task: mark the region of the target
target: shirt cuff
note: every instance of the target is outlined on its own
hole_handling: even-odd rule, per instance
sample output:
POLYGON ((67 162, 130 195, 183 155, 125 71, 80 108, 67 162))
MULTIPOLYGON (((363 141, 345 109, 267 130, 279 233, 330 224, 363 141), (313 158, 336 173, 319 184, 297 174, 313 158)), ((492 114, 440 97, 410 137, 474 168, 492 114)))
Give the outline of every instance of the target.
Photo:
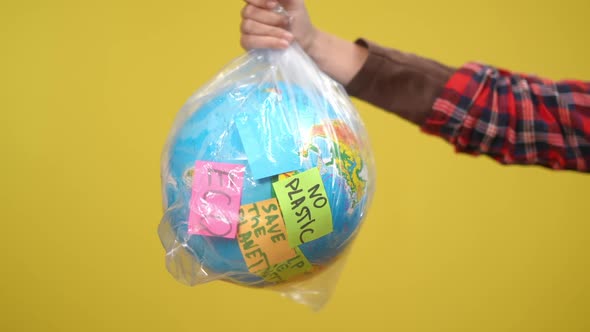
POLYGON ((350 96, 358 98, 397 115, 418 125, 423 125, 431 112, 433 103, 454 71, 454 69, 438 62, 415 55, 384 47, 365 39, 361 38, 354 42, 359 46, 367 48, 369 54, 365 62, 359 71, 345 88, 350 96))

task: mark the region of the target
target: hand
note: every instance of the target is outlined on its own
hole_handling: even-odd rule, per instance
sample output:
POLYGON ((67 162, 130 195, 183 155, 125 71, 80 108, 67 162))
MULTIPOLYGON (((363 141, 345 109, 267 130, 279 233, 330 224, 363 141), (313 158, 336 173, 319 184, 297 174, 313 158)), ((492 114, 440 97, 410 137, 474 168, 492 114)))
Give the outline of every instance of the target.
POLYGON ((245 0, 246 4, 242 11, 241 34, 241 46, 247 50, 260 48, 283 49, 287 48, 291 42, 296 41, 317 65, 323 71, 337 81, 344 85, 348 84, 354 76, 360 69, 368 56, 368 50, 356 44, 315 28, 312 24, 303 0, 245 0), (275 11, 279 4, 287 11, 288 17, 275 11))
POLYGON ((242 10, 241 33, 241 46, 247 50, 261 48, 283 49, 287 48, 292 41, 296 41, 307 53, 311 49, 316 39, 317 31, 311 23, 310 19, 303 0, 245 0, 246 4, 242 10), (279 4, 287 11, 288 17, 275 11, 279 4))

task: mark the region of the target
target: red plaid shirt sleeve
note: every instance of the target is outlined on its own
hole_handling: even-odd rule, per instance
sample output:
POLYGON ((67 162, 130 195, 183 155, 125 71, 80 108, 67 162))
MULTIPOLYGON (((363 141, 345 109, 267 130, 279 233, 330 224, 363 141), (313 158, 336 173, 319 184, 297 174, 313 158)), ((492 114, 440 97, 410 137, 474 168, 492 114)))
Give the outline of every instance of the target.
POLYGON ((570 81, 552 81, 524 74, 518 74, 477 63, 469 63, 456 71, 447 83, 433 105, 433 109, 422 128, 425 132, 442 137, 455 146, 456 151, 476 155, 487 155, 504 164, 534 164, 555 169, 566 169, 590 172, 590 82, 570 81))

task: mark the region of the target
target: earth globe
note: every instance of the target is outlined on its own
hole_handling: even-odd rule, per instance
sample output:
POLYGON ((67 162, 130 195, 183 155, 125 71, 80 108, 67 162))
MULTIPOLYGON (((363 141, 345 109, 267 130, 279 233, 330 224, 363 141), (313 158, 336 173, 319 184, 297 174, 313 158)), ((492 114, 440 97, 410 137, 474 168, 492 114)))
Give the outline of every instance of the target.
MULTIPOLYGON (((289 145, 296 147, 297 165, 289 174, 294 174, 315 168, 319 171, 329 203, 333 229, 329 234, 298 246, 298 253, 312 267, 304 272, 310 275, 333 263, 350 245, 365 217, 373 189, 373 173, 371 155, 360 119, 347 103, 322 97, 322 93, 284 82, 274 82, 266 84, 235 84, 208 98, 187 113, 174 127, 162 160, 163 173, 164 215, 162 223, 174 238, 166 245, 169 252, 182 249, 187 254, 182 257, 183 262, 175 262, 176 270, 179 264, 196 271, 185 272, 250 286, 267 286, 286 281, 293 276, 272 280, 259 273, 252 273, 247 265, 237 239, 189 234, 188 223, 194 171, 196 161, 219 162, 244 165, 243 187, 240 205, 263 201, 276 196, 272 185, 287 173, 263 177, 257 174, 249 149, 258 147, 256 142, 275 142, 277 149, 289 145), (240 132, 240 123, 258 123, 245 132, 240 132)), ((256 164, 258 168, 272 167, 281 162, 279 158, 274 158, 273 149, 267 147, 264 160, 268 165, 256 164)))

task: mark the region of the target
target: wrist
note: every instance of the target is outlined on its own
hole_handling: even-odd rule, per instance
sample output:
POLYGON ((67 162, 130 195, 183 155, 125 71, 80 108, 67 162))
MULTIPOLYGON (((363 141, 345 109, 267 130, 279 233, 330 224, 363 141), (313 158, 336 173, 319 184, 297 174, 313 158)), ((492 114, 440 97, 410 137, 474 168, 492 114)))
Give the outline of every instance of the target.
POLYGON ((304 49, 309 56, 316 62, 320 60, 322 56, 325 52, 322 49, 322 45, 326 46, 326 34, 323 32, 312 27, 310 34, 309 32, 309 37, 304 49))
POLYGON ((354 43, 324 32, 318 29, 307 50, 307 53, 318 66, 324 72, 343 85, 347 85, 363 66, 368 56, 368 50, 365 48, 354 43))

